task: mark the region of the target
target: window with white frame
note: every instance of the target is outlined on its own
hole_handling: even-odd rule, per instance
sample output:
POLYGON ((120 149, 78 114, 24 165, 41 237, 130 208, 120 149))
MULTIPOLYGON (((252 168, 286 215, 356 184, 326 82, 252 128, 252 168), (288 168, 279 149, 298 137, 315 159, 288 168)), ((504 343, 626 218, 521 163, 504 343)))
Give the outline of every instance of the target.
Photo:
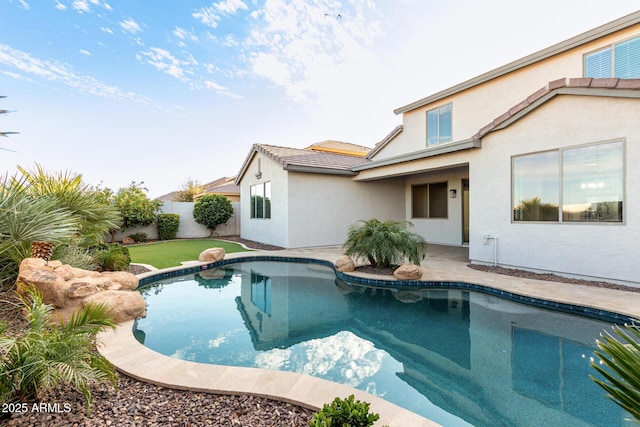
POLYGON ((585 55, 584 58, 584 76, 594 78, 606 78, 613 77, 629 79, 634 78, 640 78, 640 36, 624 41, 585 55))
POLYGON ((250 218, 255 219, 267 219, 271 218, 271 182, 265 182, 250 187, 250 218))
POLYGON ((452 104, 447 104, 427 112, 427 146, 430 146, 452 141, 452 104))
POLYGON ((441 182, 439 183, 432 183, 416 185, 412 185, 412 218, 448 218, 448 186, 447 182, 441 182))
POLYGON ((623 222, 624 184, 624 141, 615 141, 516 156, 512 158, 512 210, 514 222, 539 221, 564 222, 623 222))

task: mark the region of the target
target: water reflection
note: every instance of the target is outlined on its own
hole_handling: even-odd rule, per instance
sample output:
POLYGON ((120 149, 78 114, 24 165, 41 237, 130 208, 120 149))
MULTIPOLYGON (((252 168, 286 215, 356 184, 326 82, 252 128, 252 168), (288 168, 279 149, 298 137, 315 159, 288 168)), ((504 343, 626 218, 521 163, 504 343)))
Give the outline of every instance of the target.
POLYGON ((535 426, 560 425, 583 426, 624 426, 626 414, 606 398, 603 391, 588 378, 593 372, 589 365, 595 339, 607 324, 587 319, 542 310, 486 295, 457 290, 392 291, 352 285, 335 279, 333 270, 313 264, 254 262, 228 266, 225 273, 203 288, 199 279, 191 277, 196 286, 188 287, 186 281, 170 286, 163 280, 161 293, 147 292, 148 316, 138 322, 137 332, 145 335, 146 345, 163 353, 195 361, 296 371, 344 383, 378 395, 447 426, 535 426))

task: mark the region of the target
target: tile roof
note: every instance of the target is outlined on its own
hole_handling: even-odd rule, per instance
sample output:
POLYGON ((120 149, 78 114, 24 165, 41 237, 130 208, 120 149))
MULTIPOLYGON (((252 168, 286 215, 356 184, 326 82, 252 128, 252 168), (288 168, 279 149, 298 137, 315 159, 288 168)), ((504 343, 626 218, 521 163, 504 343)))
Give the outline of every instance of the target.
POLYGON ((338 154, 301 149, 275 146, 262 144, 255 145, 259 151, 282 165, 284 169, 291 170, 304 169, 308 168, 315 169, 325 169, 339 171, 350 171, 351 167, 358 166, 369 162, 369 160, 358 156, 353 156, 342 154, 338 154))
POLYGON ((240 195, 240 190, 239 186, 235 185, 235 177, 223 177, 210 182, 203 185, 203 193, 209 193, 232 194, 240 195))
POLYGON ((549 83, 518 103, 483 127, 471 139, 480 140, 490 132, 504 128, 533 109, 557 95, 567 94, 599 96, 632 97, 640 98, 640 79, 598 78, 562 78, 549 83))

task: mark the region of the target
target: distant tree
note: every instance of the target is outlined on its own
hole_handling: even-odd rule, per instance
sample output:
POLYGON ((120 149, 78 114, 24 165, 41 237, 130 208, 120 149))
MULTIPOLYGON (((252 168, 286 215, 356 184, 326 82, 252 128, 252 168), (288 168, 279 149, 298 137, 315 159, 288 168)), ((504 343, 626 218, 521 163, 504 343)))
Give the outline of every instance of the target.
POLYGON ((195 197, 196 196, 204 191, 204 187, 196 180, 193 180, 189 177, 182 185, 180 190, 179 190, 174 198, 174 201, 181 202, 193 202, 195 197))
POLYGON ((122 219, 121 229, 123 230, 135 226, 147 226, 155 222, 163 202, 158 200, 150 200, 146 194, 148 190, 142 186, 143 182, 138 183, 132 182, 129 187, 119 189, 113 198, 114 205, 119 209, 122 219))
POLYGON ((216 194, 207 194, 198 199, 195 203, 193 211, 193 215, 196 222, 206 226, 211 231, 210 236, 212 236, 217 226, 222 224, 226 224, 229 219, 233 216, 234 211, 230 201, 224 196, 216 194))

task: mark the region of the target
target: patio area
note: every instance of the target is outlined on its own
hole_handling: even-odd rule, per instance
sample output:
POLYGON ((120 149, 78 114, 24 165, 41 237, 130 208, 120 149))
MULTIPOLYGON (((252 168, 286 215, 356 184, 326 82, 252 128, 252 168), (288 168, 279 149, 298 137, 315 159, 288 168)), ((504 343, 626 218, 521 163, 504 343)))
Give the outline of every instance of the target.
MULTIPOLYGON (((345 397, 352 393, 359 399, 371 403, 371 411, 380 414, 380 421, 375 425, 404 426, 437 426, 437 424, 375 396, 340 384, 296 373, 202 364, 171 358, 152 351, 138 342, 132 334, 132 321, 120 325, 116 331, 107 333, 101 337, 102 345, 100 351, 121 371, 137 379, 172 388, 224 394, 249 394, 297 404, 315 410, 330 402, 336 397, 345 397)), ((640 318, 640 293, 514 277, 475 270, 468 267, 468 249, 464 247, 452 247, 431 245, 422 264, 424 271, 423 280, 463 282, 486 286, 519 295, 615 312, 631 317, 640 318)), ((316 259, 332 262, 342 254, 342 246, 333 246, 269 252, 262 251, 227 254, 225 260, 258 255, 270 255, 316 259)), ((353 276, 376 278, 381 277, 355 272, 353 276)), ((145 277, 155 274, 151 272, 138 276, 145 277)))

